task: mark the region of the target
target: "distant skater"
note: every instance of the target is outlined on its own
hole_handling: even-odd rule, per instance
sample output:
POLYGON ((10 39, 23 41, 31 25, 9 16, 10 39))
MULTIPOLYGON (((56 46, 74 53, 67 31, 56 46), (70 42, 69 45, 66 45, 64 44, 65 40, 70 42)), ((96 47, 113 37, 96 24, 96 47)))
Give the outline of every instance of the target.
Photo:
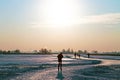
POLYGON ((58 59, 58 72, 59 70, 60 68, 62 72, 62 60, 63 56, 61 51, 60 55, 59 53, 57 57, 58 59))
POLYGON ((76 58, 77 55, 75 51, 74 56, 76 60, 76 58))
POLYGON ((80 58, 80 54, 78 54, 79 60, 80 58))
POLYGON ((90 54, 88 52, 87 56, 88 54, 88 58, 90 58, 90 54))

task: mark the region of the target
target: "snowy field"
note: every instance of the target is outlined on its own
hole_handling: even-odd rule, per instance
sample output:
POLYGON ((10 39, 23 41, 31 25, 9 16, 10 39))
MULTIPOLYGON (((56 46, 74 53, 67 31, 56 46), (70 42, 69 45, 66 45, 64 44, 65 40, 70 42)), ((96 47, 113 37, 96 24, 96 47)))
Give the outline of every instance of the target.
POLYGON ((0 55, 0 80, 120 80, 120 56, 91 56, 91 58, 87 59, 89 58, 81 57, 79 60, 78 58, 76 59, 73 58, 73 55, 68 55, 70 54, 64 55, 63 62, 63 72, 58 72, 57 69, 57 55, 53 54, 55 55, 0 55))

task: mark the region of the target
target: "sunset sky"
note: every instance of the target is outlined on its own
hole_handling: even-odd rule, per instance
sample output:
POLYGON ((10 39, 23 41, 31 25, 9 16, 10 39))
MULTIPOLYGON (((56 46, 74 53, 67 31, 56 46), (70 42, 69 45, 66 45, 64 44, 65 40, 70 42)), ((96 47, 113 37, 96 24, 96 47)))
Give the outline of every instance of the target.
POLYGON ((120 51, 120 0, 0 0, 0 49, 5 50, 10 50, 19 49, 23 51, 38 50, 42 48, 46 48, 54 50, 53 51, 71 48, 75 50, 86 50, 93 51, 91 50, 106 51, 120 51))

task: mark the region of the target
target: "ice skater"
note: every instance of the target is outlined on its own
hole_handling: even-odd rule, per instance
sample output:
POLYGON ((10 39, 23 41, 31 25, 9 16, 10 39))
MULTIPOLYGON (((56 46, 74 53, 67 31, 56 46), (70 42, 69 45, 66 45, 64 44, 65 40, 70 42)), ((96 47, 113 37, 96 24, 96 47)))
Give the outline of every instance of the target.
POLYGON ((60 55, 59 53, 57 57, 58 59, 58 72, 59 70, 60 68, 62 72, 62 60, 63 56, 61 51, 60 55))
POLYGON ((82 55, 78 54, 79 60, 80 58, 80 56, 82 55))
POLYGON ((77 55, 75 51, 74 56, 76 60, 76 58, 77 55))
POLYGON ((90 58, 90 53, 86 54, 88 55, 88 58, 90 58))

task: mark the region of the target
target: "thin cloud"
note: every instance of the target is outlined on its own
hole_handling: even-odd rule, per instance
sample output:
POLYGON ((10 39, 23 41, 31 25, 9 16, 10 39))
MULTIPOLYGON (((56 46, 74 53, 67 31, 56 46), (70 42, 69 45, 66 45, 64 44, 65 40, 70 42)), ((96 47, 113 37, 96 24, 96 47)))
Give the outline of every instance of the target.
MULTIPOLYGON (((81 17, 77 19, 74 20, 73 25, 80 24, 95 24, 100 25, 98 24, 103 25, 113 25, 120 24, 120 13, 110 13, 108 14, 94 15, 81 17)), ((36 28, 46 27, 55 26, 63 26, 61 25, 55 25, 54 23, 54 25, 44 21, 43 19, 43 21, 39 20, 41 21, 30 22, 29 27, 36 28)))
POLYGON ((120 24, 120 13, 111 13, 109 14, 95 15, 90 16, 86 16, 80 19, 80 24, 111 24, 112 25, 116 24, 120 24))

